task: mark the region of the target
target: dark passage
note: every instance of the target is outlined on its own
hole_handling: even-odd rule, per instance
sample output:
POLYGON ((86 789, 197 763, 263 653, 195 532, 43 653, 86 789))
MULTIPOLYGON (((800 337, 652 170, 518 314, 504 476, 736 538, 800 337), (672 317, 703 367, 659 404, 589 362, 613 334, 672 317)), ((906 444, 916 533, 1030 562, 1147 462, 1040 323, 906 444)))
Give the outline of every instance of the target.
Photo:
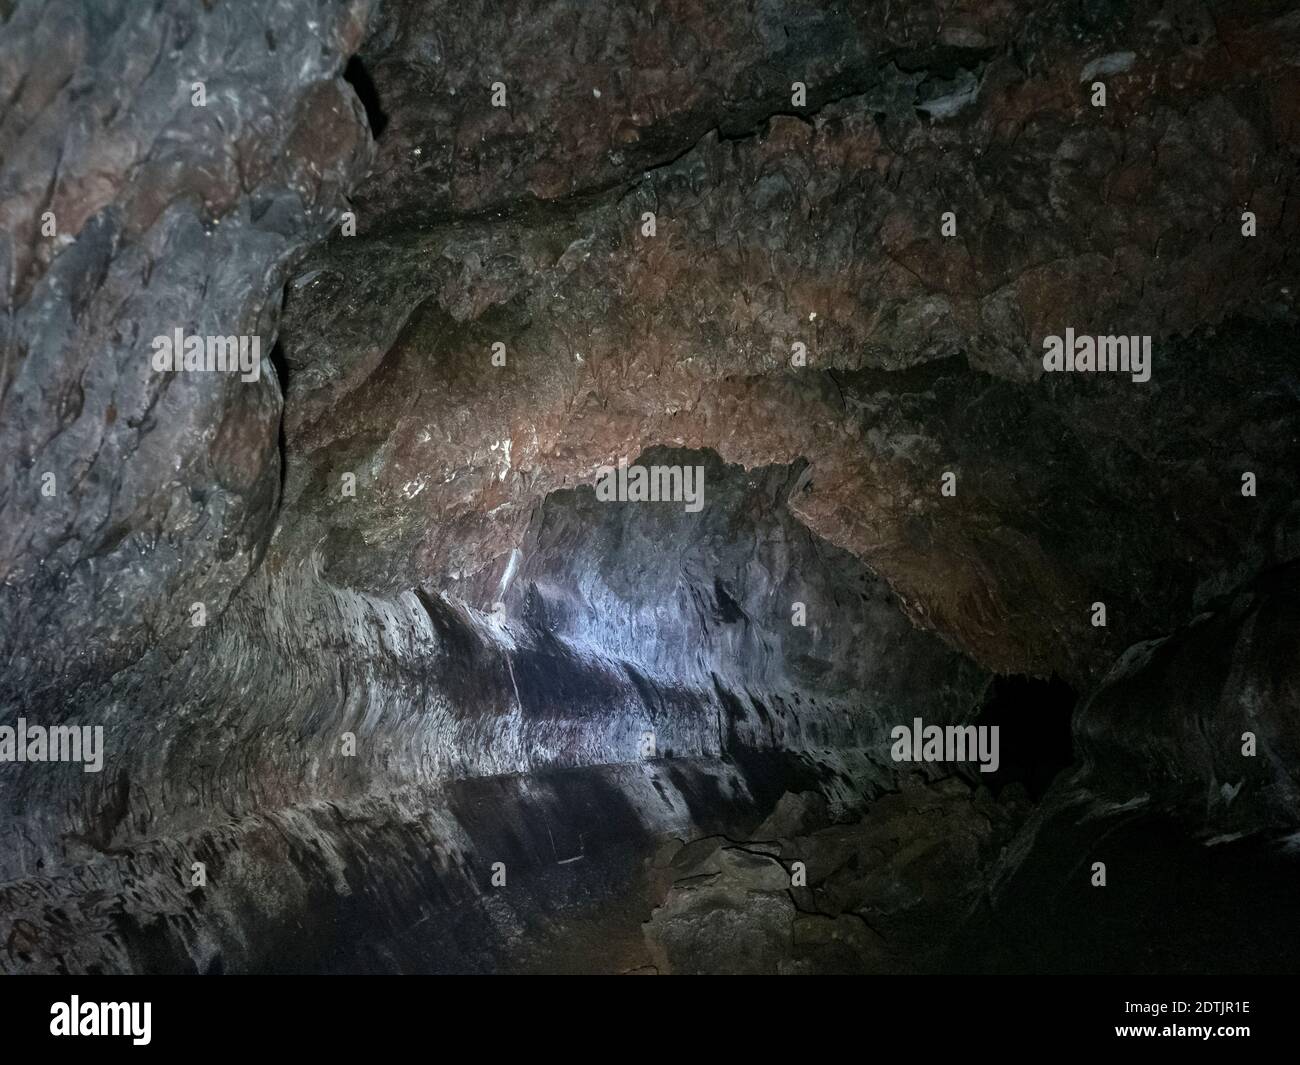
POLYGON ((996 772, 976 775, 980 781, 997 791, 1013 782, 1021 783, 1033 799, 1040 798, 1062 770, 1073 763, 1072 716, 1076 701, 1075 691, 1057 675, 1044 679, 1020 675, 1000 676, 993 677, 983 706, 975 722, 977 726, 999 726, 1000 765, 996 772))

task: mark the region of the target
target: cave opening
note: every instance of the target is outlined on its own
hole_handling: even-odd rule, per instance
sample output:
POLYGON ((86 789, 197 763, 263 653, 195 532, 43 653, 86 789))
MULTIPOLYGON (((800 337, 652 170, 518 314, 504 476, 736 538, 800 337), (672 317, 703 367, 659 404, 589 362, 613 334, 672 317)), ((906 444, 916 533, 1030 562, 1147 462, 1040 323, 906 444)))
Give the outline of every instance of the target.
POLYGON ((1000 765, 995 772, 977 775, 980 782, 998 790, 1013 782, 1021 784, 1033 800, 1040 800, 1059 774, 1074 763, 1072 719, 1077 697, 1073 688, 1055 673, 1047 678, 1022 675, 998 675, 993 678, 974 723, 978 727, 998 727, 1000 738, 1000 765))

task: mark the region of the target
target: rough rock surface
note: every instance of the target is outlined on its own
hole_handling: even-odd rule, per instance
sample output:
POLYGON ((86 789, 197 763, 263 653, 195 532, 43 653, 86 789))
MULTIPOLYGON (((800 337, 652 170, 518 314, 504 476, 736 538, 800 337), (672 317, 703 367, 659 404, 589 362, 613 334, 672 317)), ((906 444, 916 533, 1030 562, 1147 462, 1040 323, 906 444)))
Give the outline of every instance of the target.
MULTIPOLYGON (((367 236, 332 239, 290 286, 284 344, 289 376, 287 503, 276 547, 293 556, 319 544, 327 573, 383 589, 479 570, 514 549, 538 499, 652 443, 711 448, 745 466, 808 459, 813 466, 795 512, 821 536, 862 556, 895 587, 911 615, 1000 671, 1055 671, 1095 681, 1125 646, 1193 618, 1203 598, 1295 553, 1294 346, 1296 126, 1283 82, 1298 30, 1293 14, 1240 7, 1209 23, 1198 8, 1151 10, 1142 52, 1110 84, 1108 107, 1093 108, 1080 72, 1109 58, 1110 41, 1142 24, 1137 13, 1056 3, 1012 19, 956 13, 943 32, 973 44, 908 52, 907 41, 936 31, 900 14, 897 43, 867 67, 906 88, 861 87, 795 114, 775 106, 741 134, 713 115, 723 134, 683 139, 670 160, 607 189, 606 157, 575 156, 562 142, 609 104, 567 91, 500 111, 480 138, 497 165, 479 170, 454 149, 412 169, 394 161, 360 191, 381 221, 367 236), (1152 381, 1041 374, 1041 340, 1066 329, 1153 335, 1152 381), (564 152, 564 186, 508 212, 453 210, 498 201, 544 151, 564 152), (919 113, 918 96, 967 68, 980 71, 970 102, 952 113, 919 113), (1271 488, 1249 505, 1238 494, 1242 469, 1254 470, 1271 488), (338 506, 343 474, 355 475, 365 506, 338 506), (1113 619, 1100 636, 1089 627, 1089 605, 1108 601, 1113 619), (1246 205, 1268 237, 1240 235, 1246 205), (443 188, 469 189, 426 217, 443 188), (956 499, 939 494, 943 472, 957 473, 956 499), (1127 546, 1119 551, 1097 526, 1100 514, 1127 546), (941 237, 941 215, 956 214, 957 238, 941 237), (808 365, 791 367, 793 344, 806 345, 808 365), (655 213, 656 236, 643 235, 644 212, 655 213)), ((412 60, 414 29, 363 47, 381 101, 392 79, 388 145, 420 141, 413 85, 454 113, 444 130, 490 123, 489 93, 425 85, 407 69, 445 62, 440 50, 412 60)), ((617 53, 598 18, 587 32, 617 53)), ((813 23, 846 40, 831 14, 813 23)), ((827 70, 853 64, 834 51, 827 70)))
POLYGON ((103 725, 106 766, 0 763, 0 971, 374 971, 522 969, 848 971, 952 966, 960 914, 1013 923, 1114 817, 1166 818, 1194 837, 1296 831, 1295 561, 1300 554, 1297 274, 1300 14, 1288 0, 971 0, 843 6, 667 0, 646 5, 316 0, 259 3, 0 2, 0 723, 103 725), (1087 697, 1076 723, 1079 762, 1029 819, 1016 792, 900 778, 887 753, 893 723, 970 719, 993 673, 1060 674, 1087 697), (620 459, 704 466, 705 510, 596 502, 595 471, 620 459), (1042 373, 1042 340, 1065 331, 1151 335, 1152 377, 1042 373), (174 332, 260 339, 258 378, 152 369, 151 339, 174 332), (704 879, 681 882, 658 862, 665 839, 694 846, 704 879), (776 890, 774 874, 811 854, 809 889, 776 890), (486 880, 496 860, 513 869, 509 892, 486 880))
POLYGON ((5 463, 0 491, 0 646, 6 699, 55 713, 79 682, 119 670, 153 646, 184 647, 196 632, 187 622, 194 601, 217 616, 262 559, 274 525, 281 473, 277 449, 282 398, 271 358, 282 301, 279 293, 296 256, 325 234, 373 155, 361 105, 339 74, 364 34, 368 5, 289 0, 263 5, 87 3, 5 4, 0 49, 0 444, 5 463), (150 340, 179 328, 192 335, 259 335, 263 360, 255 383, 220 373, 155 374, 150 340), (193 105, 198 81, 206 91, 206 106, 193 105), (42 233, 45 212, 52 214, 52 235, 42 233))
POLYGON ((1023 822, 1028 806, 1023 790, 1009 786, 996 801, 986 787, 975 791, 954 777, 928 782, 923 777, 903 776, 901 789, 879 798, 861 818, 834 825, 812 813, 820 805, 817 793, 783 797, 777 813, 805 805, 801 833, 770 839, 771 820, 760 827, 752 841, 736 843, 720 838, 696 840, 674 852, 667 864, 663 900, 643 929, 654 963, 660 972, 775 974, 921 972, 941 965, 966 916, 989 886, 1003 849, 1023 822))
POLYGON ((1138 799, 1184 815, 1198 825, 1220 833, 1251 831, 1266 827, 1294 827, 1300 787, 1300 648, 1295 637, 1300 620, 1300 569, 1293 565, 1263 573, 1257 580, 1174 635, 1134 646, 1119 659, 1103 684, 1080 711, 1076 729, 1082 757, 1081 786, 1107 801, 1126 804, 1138 799))

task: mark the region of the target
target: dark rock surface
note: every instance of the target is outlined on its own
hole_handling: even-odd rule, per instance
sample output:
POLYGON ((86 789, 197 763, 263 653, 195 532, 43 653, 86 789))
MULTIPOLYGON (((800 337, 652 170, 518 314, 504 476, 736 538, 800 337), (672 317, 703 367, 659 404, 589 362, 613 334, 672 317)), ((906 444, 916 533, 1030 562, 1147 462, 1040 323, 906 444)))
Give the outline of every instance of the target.
POLYGON ((1082 757, 1081 786, 1107 800, 1127 804, 1137 799, 1189 818, 1211 835, 1294 827, 1300 784, 1300 650, 1296 638, 1300 617, 1300 568, 1292 565, 1265 572, 1253 583, 1173 636, 1136 645, 1124 654, 1078 716, 1076 730, 1082 757))
POLYGON ((651 955, 659 972, 727 972, 761 974, 926 972, 942 965, 948 945, 989 886, 1002 851, 1023 822, 1028 806, 1022 789, 1006 788, 999 800, 952 777, 930 782, 919 776, 903 776, 900 789, 877 800, 862 817, 836 824, 814 812, 821 803, 817 793, 784 796, 774 818, 758 828, 753 840, 738 843, 722 838, 697 840, 675 851, 667 863, 663 900, 643 929, 651 955), (810 808, 796 831, 781 831, 780 816, 796 805, 810 808))
POLYGON ((1151 839, 1252 848, 1297 831, 1296 561, 1300 554, 1297 272, 1300 14, 1288 0, 1071 0, 839 5, 668 0, 647 5, 316 0, 259 4, 25 0, 0 7, 0 722, 103 726, 105 767, 0 761, 0 971, 910 971, 971 966, 970 949, 1014 970, 1037 964, 988 938, 1070 877, 1118 817, 1130 858, 1151 839), (893 724, 972 720, 995 673, 1062 677, 1079 692, 1074 765, 1042 798, 945 774, 900 775, 888 755, 893 724), (1042 341, 1065 331, 1152 336, 1152 377, 1042 373, 1042 341), (704 467, 705 508, 596 501, 595 471, 619 460, 704 467), (257 376, 154 370, 151 339, 172 333, 259 338, 257 376), (780 888, 793 860, 809 861, 808 888, 780 888), (490 885, 495 861, 509 866, 511 888, 490 885))
POLYGON ((361 106, 339 74, 365 29, 367 5, 303 2, 213 7, 176 2, 149 10, 127 2, 89 2, 6 5, 0 48, 0 450, 5 459, 0 499, 0 645, 7 700, 58 713, 79 682, 118 670, 159 644, 175 653, 194 637, 188 614, 195 601, 216 617, 260 562, 274 525, 282 465, 277 450, 282 399, 272 362, 284 281, 301 251, 324 236, 373 153, 361 106), (225 374, 158 374, 151 367, 151 339, 179 328, 187 333, 260 336, 263 360, 255 383, 225 374), (208 104, 194 107, 194 83, 203 81, 208 104), (42 214, 52 211, 55 235, 42 236, 42 214))
MULTIPOLYGON (((1281 82, 1298 33, 1293 14, 1235 5, 1216 22, 1151 6, 1152 21, 1058 3, 1027 12, 991 37, 956 17, 944 32, 990 49, 970 105, 936 120, 917 113, 914 84, 901 96, 863 87, 796 115, 776 106, 746 133, 684 137, 668 162, 609 187, 554 139, 576 136, 596 102, 558 88, 543 131, 537 99, 498 117, 522 123, 529 135, 483 140, 504 153, 496 166, 461 176, 456 151, 426 171, 392 163, 361 191, 393 225, 324 245, 289 289, 284 347, 291 368, 286 506, 276 546, 293 556, 320 542, 327 573, 383 589, 481 569, 516 547, 535 504, 547 491, 590 480, 598 466, 657 442, 709 448, 744 466, 809 459, 812 473, 794 511, 821 536, 863 557, 894 586, 911 615, 994 668, 1098 679, 1123 647, 1192 619, 1207 585, 1222 590, 1294 554, 1295 358, 1296 127, 1281 82), (1041 374, 1041 339, 1066 327, 1153 335, 1152 381, 1041 374), (468 202, 493 202, 546 150, 590 193, 505 211, 418 213, 447 184, 473 186, 468 202), (1110 104, 1093 109, 1079 75, 1126 30, 1144 44, 1130 71, 1109 80, 1110 104), (1270 489, 1246 505, 1237 491, 1245 468, 1266 479, 1270 489), (355 473, 367 507, 337 505, 343 473, 355 473), (1089 605, 1100 598, 1112 607, 1106 632, 1090 630, 1089 605), (419 193, 374 184, 420 173, 431 183, 419 193), (1240 213, 1249 205, 1266 237, 1242 237, 1240 213), (956 499, 938 493, 945 470, 959 476, 956 499), (956 213, 957 238, 939 235, 943 211, 956 213), (1098 514, 1127 544, 1118 551, 1098 527, 1098 514), (806 345, 808 365, 791 367, 792 344, 806 345), (642 235, 643 212, 656 213, 656 236, 642 235), (495 343, 505 345, 506 365, 491 363, 495 343), (381 537, 385 551, 357 550, 381 537)), ((412 29, 363 47, 382 100, 390 61, 395 82, 383 144, 403 144, 404 100, 442 100, 445 130, 491 109, 486 92, 412 91, 412 29)), ((900 14, 886 67, 913 64, 912 82, 929 84, 970 53, 949 47, 911 56, 905 40, 937 32, 900 14)))

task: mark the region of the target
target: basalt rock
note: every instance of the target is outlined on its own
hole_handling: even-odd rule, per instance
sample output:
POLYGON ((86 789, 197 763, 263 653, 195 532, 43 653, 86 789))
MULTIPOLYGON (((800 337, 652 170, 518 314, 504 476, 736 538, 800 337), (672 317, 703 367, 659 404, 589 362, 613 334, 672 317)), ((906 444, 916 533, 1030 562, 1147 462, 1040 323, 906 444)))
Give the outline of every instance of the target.
MULTIPOLYGON (((1098 937, 1158 925, 1130 876, 1110 911, 1075 881, 1107 841, 1150 882, 1265 847, 1280 884, 1296 819, 1295 565, 1300 553, 1297 271, 1300 17, 1287 0, 1071 0, 841 5, 700 1, 617 4, 284 0, 262 5, 19 0, 0 7, 0 727, 102 727, 102 772, 0 748, 0 971, 859 971, 1071 967, 1041 923, 1042 955, 1005 937, 1048 895, 1098 937), (983 722, 990 698, 1050 678, 1081 696, 1072 752, 1038 772, 899 766, 889 757, 892 726, 983 722), (1048 371, 1044 347, 1063 335, 1149 338, 1150 374, 1048 371), (606 501, 597 478, 624 465, 698 474, 699 499, 606 501), (155 365, 155 339, 177 336, 258 354, 244 372, 155 365)), ((1135 968, 1195 968, 1199 942, 1191 931, 1135 968)), ((1124 965, 1101 946, 1079 953, 1080 968, 1124 965)))
MULTIPOLYGON (((537 500, 655 442, 711 448, 743 466, 809 461, 809 478, 793 509, 815 532, 865 559, 894 586, 910 615, 993 668, 1098 679, 1124 647, 1191 619, 1205 598, 1294 553, 1295 521, 1286 482, 1296 457, 1294 432, 1294 121, 1277 87, 1296 29, 1286 14, 1238 10, 1208 25, 1194 10, 1154 19, 1142 49, 1121 62, 1105 49, 1132 20, 1081 22, 1073 5, 1050 5, 997 32, 956 22, 946 32, 988 51, 965 107, 918 113, 920 87, 956 77, 972 51, 908 52, 908 34, 930 32, 900 16, 885 67, 915 71, 908 93, 863 84, 791 115, 776 107, 742 135, 715 113, 716 133, 682 137, 669 162, 622 179, 566 158, 566 183, 503 213, 468 209, 509 195, 492 183, 527 180, 535 153, 555 152, 609 102, 566 90, 494 110, 486 93, 404 79, 417 30, 371 38, 369 63, 380 98, 394 80, 386 143, 406 149, 404 116, 421 129, 412 84, 504 153, 490 173, 468 173, 453 150, 420 168, 388 167, 428 195, 369 183, 378 218, 407 220, 324 245, 289 288, 283 348, 291 370, 285 512, 276 545, 291 557, 316 544, 336 578, 383 590, 498 565, 517 546, 537 500), (1152 380, 1042 373, 1042 341, 1067 329, 1153 337, 1152 380), (1262 471, 1278 491, 1245 508, 1238 495, 1242 470, 1262 471), (1087 69, 1112 69, 1107 107, 1090 106, 1087 69), (344 476, 355 477, 367 506, 339 506, 344 476), (1101 512, 1127 545, 1117 552, 1095 528, 1101 512), (1090 628, 1090 605, 1110 605, 1106 631, 1090 628), (1247 205, 1269 239, 1242 236, 1247 205), (489 136, 499 126, 519 122, 527 137, 489 136), (956 497, 940 495, 944 473, 956 474, 956 497), (1210 418, 1214 449, 1194 444, 1210 418), (423 216, 445 186, 451 202, 423 216)), ((825 57, 837 69, 885 61, 846 57, 853 43, 825 57)), ((779 55, 793 62, 803 44, 792 32, 779 55)), ((839 26, 836 39, 878 40, 839 26)), ((438 48, 413 63, 443 63, 438 48)))
MULTIPOLYGON (((991 883, 1004 849, 1023 822, 1028 809, 1022 789, 1006 788, 998 801, 986 789, 975 791, 954 777, 930 782, 922 776, 901 778, 901 789, 880 799, 859 819, 829 825, 830 817, 786 838, 738 843, 719 839, 695 841, 678 851, 669 866, 672 877, 643 933, 660 972, 741 972, 755 974, 868 973, 927 970, 940 965, 971 909, 991 883)), ((794 796, 786 795, 779 806, 790 810, 794 796)))
POLYGON ((1294 564, 1268 572, 1178 633, 1129 648, 1079 714, 1076 729, 1083 765, 1076 787, 1114 804, 1146 803, 1182 816, 1205 835, 1228 835, 1294 826, 1300 790, 1300 680, 1295 635, 1300 609, 1300 570, 1294 564))
POLYGON ((361 105, 339 74, 364 33, 368 5, 304 2, 257 7, 67 3, 6 5, 0 55, 0 453, 6 456, 0 498, 0 652, 6 703, 61 714, 78 682, 105 676, 161 644, 174 654, 192 640, 191 604, 216 617, 260 562, 274 527, 280 484, 281 389, 269 357, 251 385, 226 374, 158 374, 151 369, 151 339, 174 333, 259 336, 264 357, 275 345, 283 284, 297 256, 323 236, 372 158, 361 105))

